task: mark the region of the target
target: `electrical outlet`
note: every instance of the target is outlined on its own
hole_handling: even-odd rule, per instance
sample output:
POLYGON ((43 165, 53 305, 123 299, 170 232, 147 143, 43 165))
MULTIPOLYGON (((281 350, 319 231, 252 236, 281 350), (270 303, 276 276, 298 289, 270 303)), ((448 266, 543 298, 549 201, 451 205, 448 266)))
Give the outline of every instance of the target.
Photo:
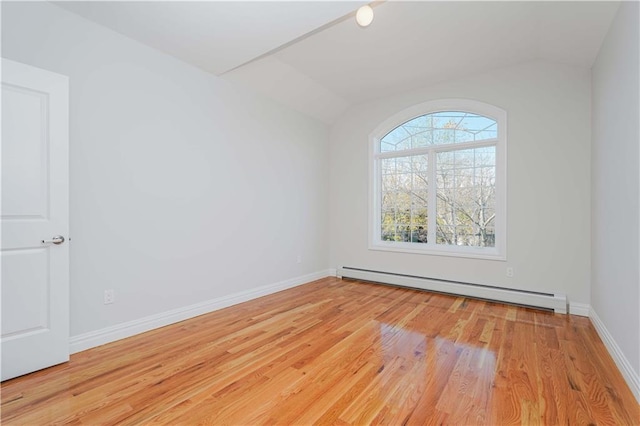
POLYGON ((298 264, 302 263, 302 257, 303 256, 299 255, 297 257, 297 262, 298 264))
POLYGON ((113 289, 109 289, 104 291, 104 304, 111 304, 115 302, 115 293, 113 289))
POLYGON ((507 267, 506 270, 506 276, 510 278, 514 277, 514 271, 513 267, 507 267))

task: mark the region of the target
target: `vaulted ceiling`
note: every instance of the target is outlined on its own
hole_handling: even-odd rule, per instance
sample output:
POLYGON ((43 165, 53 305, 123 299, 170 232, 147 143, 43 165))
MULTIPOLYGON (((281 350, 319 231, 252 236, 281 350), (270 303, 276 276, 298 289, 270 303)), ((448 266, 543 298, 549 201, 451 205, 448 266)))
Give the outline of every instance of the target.
POLYGON ((587 68, 591 66, 618 7, 618 2, 573 1, 569 2, 494 2, 474 1, 468 2, 392 1, 374 4, 375 18, 371 26, 363 29, 357 26, 353 18, 355 10, 365 2, 338 1, 178 2, 153 1, 133 2, 55 2, 62 7, 221 77, 249 87, 327 123, 331 123, 349 106, 382 96, 504 66, 535 60, 553 61, 587 68))

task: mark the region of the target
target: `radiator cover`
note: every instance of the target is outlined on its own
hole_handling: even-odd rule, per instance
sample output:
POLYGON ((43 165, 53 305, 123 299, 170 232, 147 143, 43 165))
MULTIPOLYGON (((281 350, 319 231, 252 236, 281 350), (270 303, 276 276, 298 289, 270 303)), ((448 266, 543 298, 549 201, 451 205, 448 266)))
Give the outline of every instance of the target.
POLYGON ((337 269, 336 276, 341 277, 421 289, 438 292, 489 300, 552 310, 556 313, 566 314, 568 310, 566 295, 535 292, 502 288, 477 284, 408 275, 350 267, 342 267, 337 269))

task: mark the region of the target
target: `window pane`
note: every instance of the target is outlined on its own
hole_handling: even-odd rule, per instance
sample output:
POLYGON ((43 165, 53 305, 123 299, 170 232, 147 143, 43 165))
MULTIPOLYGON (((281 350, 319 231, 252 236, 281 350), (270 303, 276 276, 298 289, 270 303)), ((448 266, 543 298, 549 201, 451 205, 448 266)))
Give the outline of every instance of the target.
POLYGON ((438 223, 437 227, 436 240, 436 244, 454 245, 454 233, 453 231, 454 227, 449 226, 445 224, 438 223))
POLYGON ((483 147, 481 148, 469 149, 439 153, 436 156, 436 195, 437 199, 436 208, 436 244, 484 247, 495 247, 495 147, 483 147))
POLYGON ((428 203, 428 155, 418 155, 380 160, 381 180, 380 204, 381 212, 381 221, 380 228, 382 241, 393 241, 423 243, 427 243, 428 203))
POLYGON ((424 115, 413 119, 395 128, 380 140, 380 152, 391 152, 424 147, 432 145, 436 145, 478 141, 497 138, 497 122, 491 118, 471 113, 452 111, 447 111, 424 115))

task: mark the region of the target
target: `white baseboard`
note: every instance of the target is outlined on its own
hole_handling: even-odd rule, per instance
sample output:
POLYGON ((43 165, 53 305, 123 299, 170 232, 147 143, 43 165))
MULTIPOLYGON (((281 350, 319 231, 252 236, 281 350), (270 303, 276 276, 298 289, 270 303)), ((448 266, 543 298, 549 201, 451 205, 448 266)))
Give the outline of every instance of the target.
POLYGON ((630 363, 595 311, 591 307, 589 314, 589 316, 595 328, 606 347, 630 388, 636 399, 640 404, 640 372, 635 372, 630 363))
POLYGON ((569 305, 569 313, 575 315, 586 317, 590 317, 590 312, 591 306, 588 304, 578 303, 574 302, 570 302, 569 305))
POLYGON ((71 337, 69 342, 71 354, 75 353, 105 344, 188 319, 204 314, 297 286, 329 276, 335 276, 335 270, 325 270, 290 279, 280 282, 240 292, 161 313, 71 337))

